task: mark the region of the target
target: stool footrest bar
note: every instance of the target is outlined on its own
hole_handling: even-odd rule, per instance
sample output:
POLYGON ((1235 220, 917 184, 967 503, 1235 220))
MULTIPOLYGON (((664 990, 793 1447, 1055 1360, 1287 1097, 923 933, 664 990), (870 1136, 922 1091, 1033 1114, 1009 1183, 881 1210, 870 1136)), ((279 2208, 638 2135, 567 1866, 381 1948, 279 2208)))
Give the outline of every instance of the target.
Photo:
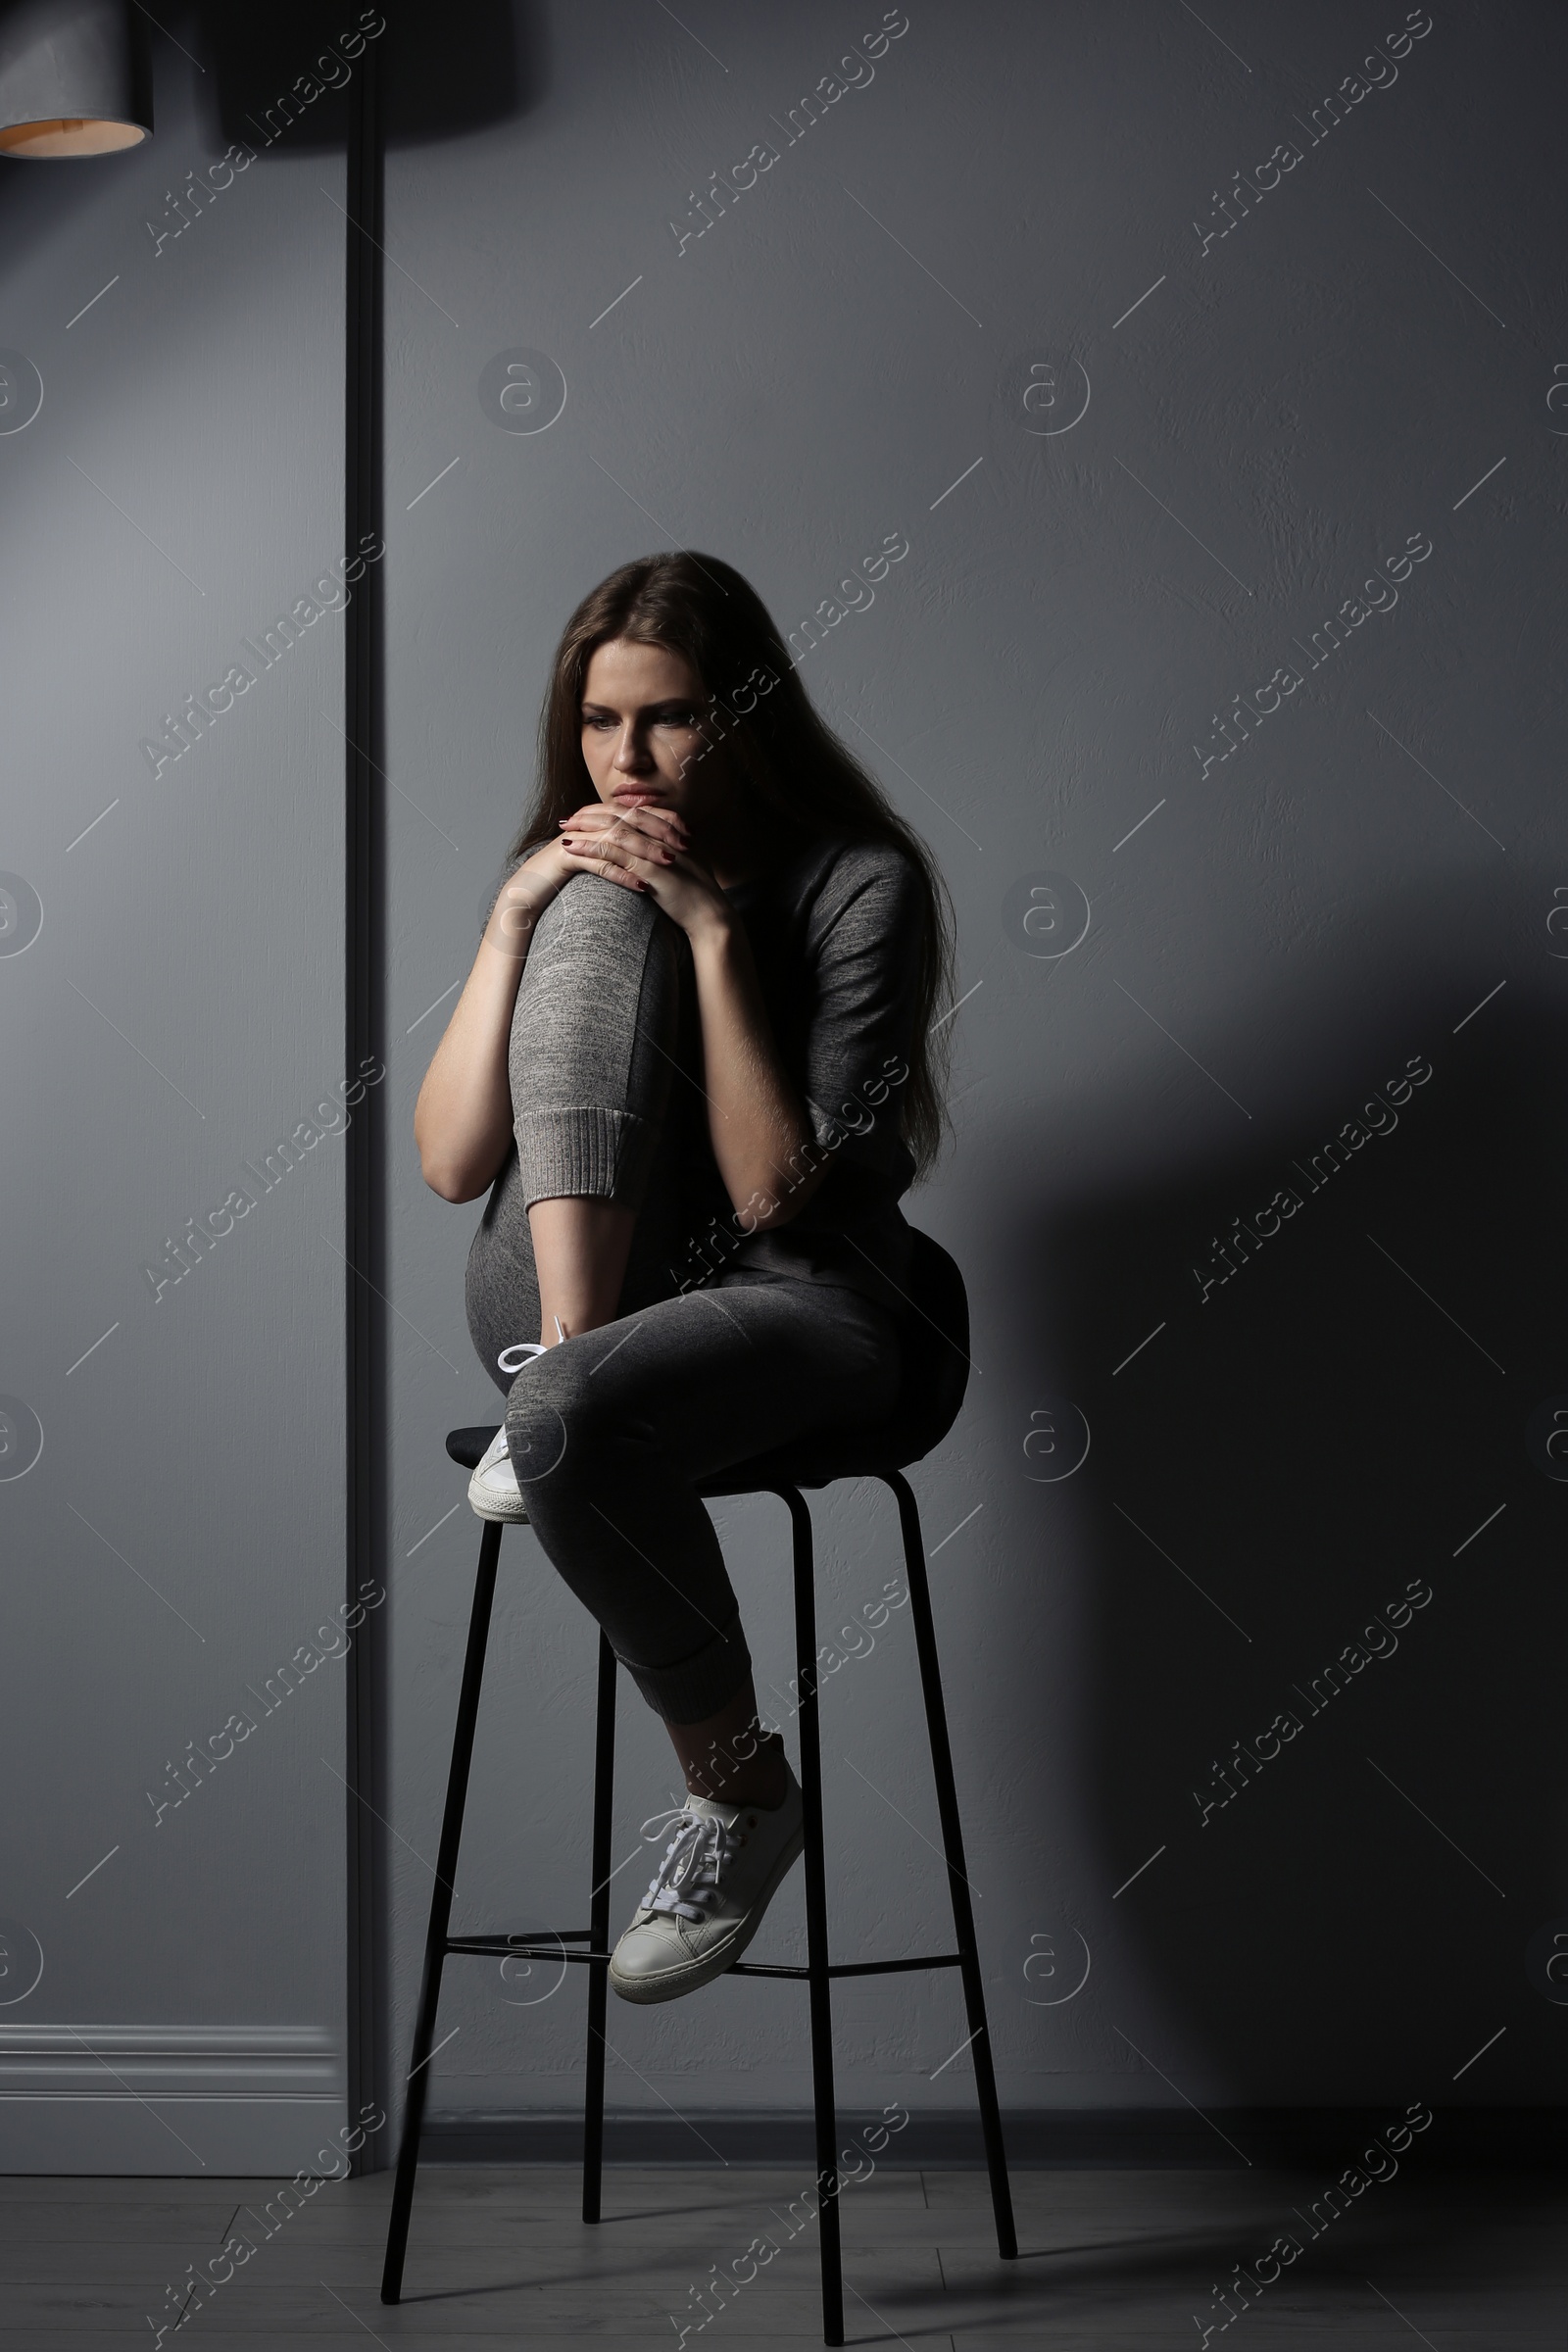
MULTIPOLYGON (((826 1973, 830 1979, 899 1973, 962 1965, 962 1955, 953 1954, 923 1958, 919 1957, 881 1962, 867 1962, 828 1965, 826 1973)), ((724 1973, 766 1977, 807 1979, 809 1974, 808 1967, 736 1962, 724 1973)))
MULTIPOLYGON (((446 1953, 463 1956, 514 1956, 608 1966, 614 1955, 608 1951, 564 1949, 566 1942, 586 1940, 587 1931, 564 1932, 550 1942, 536 1942, 528 1938, 499 1935, 446 1939, 446 1953)), ((881 1961, 829 1964, 826 1974, 831 1978, 868 1976, 962 1966, 962 1954, 945 1954, 881 1961)), ((755 1964, 736 1961, 724 1973, 773 1978, 808 1980, 809 1968, 797 1964, 755 1964)))
POLYGON ((513 1956, 572 1961, 590 1960, 608 1964, 612 1953, 567 1949, 567 1945, 584 1941, 587 1930, 555 1936, 547 1931, 550 1940, 537 1942, 530 1938, 496 1936, 479 1936, 448 1940, 444 1947, 448 1954, 460 1956, 513 1956))

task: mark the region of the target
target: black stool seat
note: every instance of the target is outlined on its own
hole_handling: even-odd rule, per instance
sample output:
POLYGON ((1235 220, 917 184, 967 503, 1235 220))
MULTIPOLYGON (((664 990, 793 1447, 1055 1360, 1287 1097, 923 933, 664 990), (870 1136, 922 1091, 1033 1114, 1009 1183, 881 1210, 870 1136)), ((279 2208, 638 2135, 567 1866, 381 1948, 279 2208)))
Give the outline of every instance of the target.
POLYGON ((452 1460, 471 1471, 475 1468, 498 1432, 500 1424, 458 1428, 447 1434, 446 1448, 452 1460))
MULTIPOLYGON (((945 1438, 961 1405, 969 1368, 967 1304, 959 1268, 929 1237, 915 1232, 900 1331, 901 1386, 895 1412, 883 1424, 817 1431, 699 1483, 705 1497, 768 1491, 784 1500, 792 1519, 808 1949, 806 1967, 736 1962, 727 1975, 804 1980, 808 1986, 825 2342, 844 2344, 830 1996, 833 1979, 956 1966, 960 1970, 1000 2253, 1012 2258, 1017 2249, 917 1505, 902 1472, 945 1438), (892 1490, 898 1504, 957 1950, 891 1961, 830 1962, 827 1929, 811 1520, 801 1492, 849 1478, 878 1478, 892 1490)), ((501 1522, 484 1526, 430 1914, 381 2291, 385 2303, 399 2302, 442 1975, 447 1956, 535 1956, 588 1966, 588 2034, 584 2129, 583 2220, 597 2223, 601 2210, 616 1659, 600 1633, 589 1927, 450 1935, 455 1879, 502 1535, 501 1522)), ((452 1430, 445 1441, 451 1459, 471 1471, 498 1432, 491 1424, 452 1430)))

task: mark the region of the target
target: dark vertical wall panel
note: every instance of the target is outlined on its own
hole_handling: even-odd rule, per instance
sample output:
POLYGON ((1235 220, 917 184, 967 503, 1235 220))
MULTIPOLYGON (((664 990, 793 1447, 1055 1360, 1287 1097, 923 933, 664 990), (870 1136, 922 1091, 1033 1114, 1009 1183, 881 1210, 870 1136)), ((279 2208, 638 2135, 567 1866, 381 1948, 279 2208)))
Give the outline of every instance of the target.
MULTIPOLYGON (((347 1593, 379 1589, 385 1527, 386 1291, 384 1095, 378 1083, 346 1140, 347 1593)), ((384 770, 381 765, 384 635, 379 562, 366 572, 346 624, 345 1067, 380 1061, 374 1046, 384 1033, 384 770)), ((383 122, 380 51, 368 53, 351 104, 346 178, 345 547, 384 546, 382 437, 383 122)), ((384 1782, 384 1619, 367 1617, 348 1680, 349 1870, 346 1922, 349 1941, 350 2094, 356 2117, 363 2116, 384 2072, 382 2035, 385 2020, 384 1822, 375 1801, 384 1782)))

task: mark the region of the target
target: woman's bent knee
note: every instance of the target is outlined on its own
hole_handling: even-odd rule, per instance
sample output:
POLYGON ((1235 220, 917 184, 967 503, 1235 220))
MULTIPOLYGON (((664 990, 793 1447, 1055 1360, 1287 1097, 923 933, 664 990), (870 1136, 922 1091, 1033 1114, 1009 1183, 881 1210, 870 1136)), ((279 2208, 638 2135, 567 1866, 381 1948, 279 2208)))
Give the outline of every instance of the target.
POLYGON ((507 1408, 508 1451, 523 1493, 552 1480, 560 1493, 605 1480, 628 1446, 635 1452, 635 1434, 623 1416, 609 1409, 609 1399, 592 1390, 590 1375, 577 1351, 550 1348, 527 1364, 512 1386, 507 1408))
POLYGON ((632 891, 593 874, 571 874, 537 922, 524 973, 563 963, 592 966, 607 947, 645 944, 663 927, 671 928, 650 896, 632 891))

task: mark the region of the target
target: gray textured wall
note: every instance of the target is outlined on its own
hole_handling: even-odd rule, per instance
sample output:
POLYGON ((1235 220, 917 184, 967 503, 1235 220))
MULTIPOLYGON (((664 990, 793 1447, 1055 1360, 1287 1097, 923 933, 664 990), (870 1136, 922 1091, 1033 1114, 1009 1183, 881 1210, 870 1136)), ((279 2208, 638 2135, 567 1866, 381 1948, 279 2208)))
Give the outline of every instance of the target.
POLYGON ((225 183, 214 79, 160 42, 155 143, 105 163, 0 165, 9 368, 0 416, 5 774, 0 868, 26 884, 0 902, 0 1026, 5 1043, 3 1341, 0 1526, 6 1567, 4 1969, 0 1982, 0 2164, 13 2170, 267 2173, 311 2164, 344 2116, 343 1669, 321 1651, 342 1644, 343 1543, 342 1139, 321 1135, 342 1071, 342 614, 325 612, 268 662, 261 638, 342 556, 342 157, 265 150, 225 183), (235 665, 255 679, 176 759, 163 720, 235 665), (267 1187, 264 1155, 297 1133, 301 1158, 267 1187), (187 1221, 214 1213, 221 1239, 191 1244, 187 1221), (172 205, 191 170, 211 194, 172 205))
MULTIPOLYGON (((440 1437, 495 1393, 469 1356, 462 1260, 474 1220, 419 1182, 412 1104, 527 784, 550 652, 578 596, 627 556, 690 543, 737 562, 793 629, 892 533, 910 553, 807 654, 802 674, 943 858, 961 919, 955 1150, 910 1204, 969 1281, 976 1372, 958 1429, 916 1474, 936 1588, 1003 2096, 1012 2107, 1558 2100, 1560 1017, 1568 900, 1548 798, 1556 778, 1563 304, 1551 164, 1565 32, 1558 11, 1446 7, 1378 74, 1387 85, 1316 114, 1375 43, 1398 49, 1403 8, 911 7, 906 28, 802 130, 790 115, 882 14, 797 8, 474 8, 459 37, 418 12, 403 41, 387 184, 390 2075, 402 2075, 476 1543, 440 1437), (563 412, 541 433, 503 429, 496 363, 540 354, 562 372, 563 412)), ((345 1910, 342 1664, 327 1662, 156 1825, 153 1806, 190 1741, 209 1740, 343 1597, 342 1140, 328 1136, 156 1301, 144 1266, 344 1076, 341 620, 329 612, 156 779, 138 742, 308 591, 341 546, 342 115, 318 114, 156 251, 147 220, 236 135, 231 21, 215 7, 171 26, 214 71, 158 46, 152 150, 80 167, 7 166, 0 1023, 7 1046, 0 1533, 10 1596, 0 2127, 6 2164, 169 2171, 307 2164, 341 2117, 345 1910)), ((575 1918, 586 1881, 591 1634, 526 1537, 509 1537, 458 1924, 575 1918)), ((825 1695, 831 1902, 841 1952, 943 1937, 941 1875, 906 1611, 825 1695)), ((617 2105, 666 2114, 804 2104, 804 2004, 763 1984, 611 2019, 617 2105)), ((569 2109, 577 2089, 582 1985, 453 1972, 432 2105, 447 2116, 569 2109)), ((948 1979, 846 1989, 837 2000, 846 2107, 970 2097, 948 1979)), ((766 1501, 719 1514, 763 1678, 791 1673, 783 1526, 766 1501)), ((830 1633, 896 1574, 885 1501, 846 1488, 817 1508, 830 1633)), ((617 1926, 650 1866, 638 1830, 674 1776, 654 1718, 628 1692, 616 1821, 617 1926)), ((780 1901, 766 1950, 797 1956, 799 1896, 780 1901)))
MULTIPOLYGON (((389 174, 389 588, 394 1297, 429 1346, 400 1340, 394 1374, 392 1821, 431 1854, 475 1539, 440 1432, 495 1408, 464 1336, 462 1263, 475 1218, 423 1193, 409 1134, 413 1102, 530 775, 532 730, 556 634, 579 594, 630 554, 684 543, 733 560, 792 629, 894 531, 910 553, 808 655, 802 675, 940 854, 962 922, 955 1152, 908 1208, 967 1269, 977 1369, 956 1433, 915 1475, 933 1564, 1004 2100, 1019 2106, 1558 2099, 1560 2024, 1526 1970, 1526 1941, 1561 1908, 1553 1658, 1564 1607, 1550 1565, 1563 1498, 1526 1449, 1526 1420, 1564 1381, 1543 1303, 1560 1256, 1555 778, 1564 412, 1549 407, 1563 281, 1547 160, 1565 33, 1547 9, 1446 6, 1313 124, 1404 10, 909 5, 906 28, 792 140, 790 111, 882 17, 878 8, 549 8, 516 17, 526 104, 477 137, 395 153, 389 174), (563 373, 567 403, 543 432, 504 430, 483 371, 522 348, 563 373), (1215 1767, 1291 1709, 1300 1726, 1222 1807, 1215 1767), (1414 1581, 1432 1597, 1353 1651, 1334 1699, 1297 1695, 1414 1581), (778 156, 749 189, 693 201, 765 140, 778 156), (1337 1174, 1296 1172, 1348 1126, 1337 1174), (1222 206, 1238 167, 1276 186, 1222 206)), ((591 1635, 527 1537, 509 1539, 459 1909, 473 1924, 563 1922, 583 1908, 591 1635)), ((942 1890, 906 1616, 825 1694, 835 1932, 845 1956, 941 1939, 942 1890)), ((742 1982, 647 2015, 612 2005, 612 2096, 649 2112, 804 2103, 804 2012, 789 1994, 742 1982)), ((432 2104, 447 2115, 566 2109, 576 2092, 581 1987, 505 1987, 487 1967, 451 1984, 432 2104)), ((845 2104, 963 2104, 971 2088, 956 1984, 904 1979, 838 1995, 845 2104)), ((721 1509, 763 1680, 789 1677, 784 1515, 765 1500, 721 1509)), ((848 1489, 819 1510, 830 1629, 877 1594, 898 1564, 887 1502, 848 1489)), ((615 1858, 672 1787, 659 1727, 628 1694, 615 1858)), ((397 1846, 395 2048, 405 2049, 427 1871, 397 1846)), ((767 1925, 768 1955, 801 1951, 796 1893, 767 1925)), ((617 1928, 648 1866, 639 1853, 617 1881, 617 1928)))

